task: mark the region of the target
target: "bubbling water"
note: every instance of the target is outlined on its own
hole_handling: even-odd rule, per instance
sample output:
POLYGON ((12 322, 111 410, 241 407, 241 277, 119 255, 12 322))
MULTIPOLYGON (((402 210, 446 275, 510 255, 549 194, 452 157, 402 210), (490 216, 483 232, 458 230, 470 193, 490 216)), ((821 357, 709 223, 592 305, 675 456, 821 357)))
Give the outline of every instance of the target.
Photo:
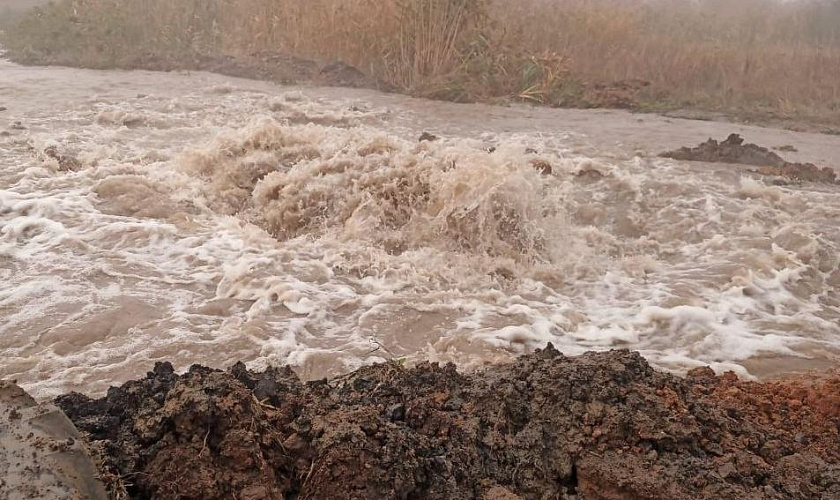
MULTIPOLYGON (((1 376, 14 377, 42 397, 78 387, 94 393, 114 382, 138 376, 157 360, 225 366, 241 359, 255 365, 290 363, 305 377, 318 378, 384 359, 455 361, 465 369, 505 360, 552 342, 568 354, 615 347, 638 349, 659 367, 679 372, 704 363, 747 376, 833 364, 840 352, 840 198, 836 185, 774 185, 738 167, 683 163, 609 146, 591 147, 591 136, 558 123, 566 111, 540 110, 543 122, 566 132, 541 133, 520 120, 524 109, 467 108, 360 91, 312 89, 290 92, 270 85, 217 77, 7 67, 22 108, 11 111, 24 128, 1 127, 0 175, 0 332, 1 376), (451 125, 440 140, 417 142, 420 131, 451 125), (58 104, 40 106, 34 94, 55 93, 58 104), (89 97, 91 87, 107 89, 99 96, 89 97)), ((607 130, 630 115, 602 113, 597 118, 607 130)), ((645 139, 644 127, 633 122, 639 142, 645 139)))
POLYGON ((215 210, 236 214, 260 226, 281 241, 304 236, 319 238, 329 233, 336 238, 365 243, 394 254, 426 248, 447 252, 507 258, 516 261, 548 260, 549 241, 558 236, 565 217, 560 207, 545 202, 546 183, 535 169, 503 152, 490 153, 458 144, 439 146, 400 139, 366 128, 343 130, 317 125, 283 126, 271 120, 258 123, 233 137, 220 139, 208 150, 188 152, 181 160, 184 170, 207 180, 206 195, 215 210))

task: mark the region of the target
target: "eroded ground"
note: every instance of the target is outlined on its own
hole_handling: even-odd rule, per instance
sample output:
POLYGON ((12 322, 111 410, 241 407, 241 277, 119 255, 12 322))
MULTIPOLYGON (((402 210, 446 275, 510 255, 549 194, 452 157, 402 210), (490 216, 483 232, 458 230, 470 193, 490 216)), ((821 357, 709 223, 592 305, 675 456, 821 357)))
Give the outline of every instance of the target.
POLYGON ((395 362, 364 368, 336 379, 302 383, 288 367, 253 373, 240 364, 225 372, 197 366, 178 376, 169 364, 158 364, 147 377, 110 390, 105 398, 96 400, 74 393, 57 401, 101 453, 109 484, 137 498, 326 498, 482 498, 486 499, 547 498, 613 499, 836 498, 840 491, 840 377, 835 371, 815 379, 768 383, 742 382, 731 373, 718 378, 709 368, 695 369, 684 379, 655 371, 637 352, 617 351, 566 358, 550 345, 542 351, 471 374, 458 373, 454 365, 421 364, 410 370, 395 362))

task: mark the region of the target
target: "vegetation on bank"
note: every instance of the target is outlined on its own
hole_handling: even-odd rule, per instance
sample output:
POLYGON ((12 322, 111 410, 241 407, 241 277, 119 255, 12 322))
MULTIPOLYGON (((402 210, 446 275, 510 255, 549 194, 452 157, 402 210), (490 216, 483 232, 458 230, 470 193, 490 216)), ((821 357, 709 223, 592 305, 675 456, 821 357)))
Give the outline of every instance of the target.
POLYGON ((796 2, 777 0, 651 0, 635 2, 616 0, 242 0, 63 0, 34 10, 6 30, 2 42, 13 59, 26 63, 100 67, 195 68, 208 58, 267 61, 278 55, 349 64, 392 89, 414 95, 457 101, 490 101, 509 97, 551 106, 618 107, 655 111, 686 109, 721 112, 754 119, 792 119, 840 125, 840 0, 804 0, 796 2))

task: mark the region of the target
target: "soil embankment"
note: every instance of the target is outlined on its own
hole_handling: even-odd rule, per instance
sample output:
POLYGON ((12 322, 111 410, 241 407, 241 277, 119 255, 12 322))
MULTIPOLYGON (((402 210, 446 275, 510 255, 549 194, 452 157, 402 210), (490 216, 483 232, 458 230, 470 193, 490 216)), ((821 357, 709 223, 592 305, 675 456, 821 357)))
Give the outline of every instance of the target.
MULTIPOLYGON (((325 62, 344 61, 360 70, 317 76, 326 82, 370 80, 410 95, 460 102, 495 102, 511 100, 558 107, 615 108, 665 112, 704 119, 723 116, 748 123, 783 124, 788 127, 837 133, 840 47, 837 29, 840 10, 835 2, 815 1, 772 3, 757 9, 731 9, 713 2, 618 2, 611 0, 581 2, 492 2, 481 0, 447 0, 355 2, 336 9, 335 2, 306 0, 230 2, 215 0, 124 0, 119 2, 58 0, 9 24, 3 43, 14 60, 28 64, 52 64, 94 68, 199 69, 287 81, 311 81, 297 63, 303 58, 325 62), (758 39, 752 32, 754 25, 766 26, 758 39)), ((10 0, 14 6, 33 5, 41 0, 10 0)))
POLYGON ((159 364, 145 378, 110 390, 105 398, 96 400, 74 393, 56 400, 104 458, 105 478, 116 488, 135 498, 473 498, 496 499, 535 498, 839 498, 840 489, 840 373, 817 380, 757 383, 739 381, 734 375, 715 376, 709 369, 695 369, 685 379, 655 371, 640 355, 624 350, 566 358, 550 345, 540 352, 472 374, 458 373, 453 365, 421 364, 409 370, 396 363, 367 367, 334 380, 302 383, 288 367, 256 373, 239 364, 225 372, 197 366, 178 376, 169 364, 159 364))

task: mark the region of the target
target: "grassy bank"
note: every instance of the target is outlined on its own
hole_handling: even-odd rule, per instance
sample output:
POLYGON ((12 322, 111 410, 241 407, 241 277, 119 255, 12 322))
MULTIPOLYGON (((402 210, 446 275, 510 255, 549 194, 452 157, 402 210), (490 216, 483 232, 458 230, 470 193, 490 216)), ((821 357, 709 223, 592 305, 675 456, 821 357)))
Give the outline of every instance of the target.
POLYGON ((790 119, 840 125, 840 0, 804 0, 792 3, 775 0, 652 0, 636 2, 613 0, 254 0, 65 0, 36 10, 8 29, 3 41, 13 58, 21 62, 66 64, 93 67, 194 67, 207 57, 266 61, 279 54, 324 62, 343 61, 399 92, 457 101, 483 101, 511 98, 555 106, 618 107, 655 111, 686 109, 720 112, 751 119, 790 119))

